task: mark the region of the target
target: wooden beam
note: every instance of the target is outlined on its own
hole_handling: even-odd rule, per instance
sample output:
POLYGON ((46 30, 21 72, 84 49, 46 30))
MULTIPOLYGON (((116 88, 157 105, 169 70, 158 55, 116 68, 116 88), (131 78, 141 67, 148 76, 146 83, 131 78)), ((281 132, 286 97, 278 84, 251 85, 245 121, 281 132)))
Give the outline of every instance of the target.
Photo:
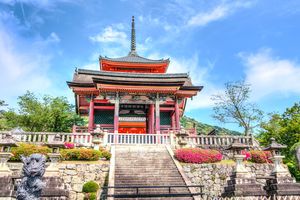
POLYGON ((101 110, 114 110, 114 106, 94 106, 94 109, 101 110))

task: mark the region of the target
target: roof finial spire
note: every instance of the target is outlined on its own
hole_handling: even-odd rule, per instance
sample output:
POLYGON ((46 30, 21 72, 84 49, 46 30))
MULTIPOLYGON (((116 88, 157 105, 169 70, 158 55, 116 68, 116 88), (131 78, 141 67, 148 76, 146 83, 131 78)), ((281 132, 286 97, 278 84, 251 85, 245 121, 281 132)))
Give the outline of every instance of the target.
POLYGON ((137 55, 136 50, 136 42, 135 29, 134 16, 132 16, 132 22, 131 37, 131 50, 129 54, 132 55, 137 55))

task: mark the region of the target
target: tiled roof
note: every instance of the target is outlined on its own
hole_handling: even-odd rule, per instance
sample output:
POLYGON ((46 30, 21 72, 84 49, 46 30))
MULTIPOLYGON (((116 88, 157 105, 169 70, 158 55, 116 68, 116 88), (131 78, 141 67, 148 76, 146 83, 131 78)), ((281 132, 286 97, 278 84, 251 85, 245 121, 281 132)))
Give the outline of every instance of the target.
POLYGON ((131 54, 131 52, 128 56, 117 58, 109 58, 105 56, 105 57, 100 56, 99 60, 103 60, 102 59, 116 62, 120 62, 137 63, 169 63, 169 59, 166 59, 154 60, 142 57, 136 54, 131 54))

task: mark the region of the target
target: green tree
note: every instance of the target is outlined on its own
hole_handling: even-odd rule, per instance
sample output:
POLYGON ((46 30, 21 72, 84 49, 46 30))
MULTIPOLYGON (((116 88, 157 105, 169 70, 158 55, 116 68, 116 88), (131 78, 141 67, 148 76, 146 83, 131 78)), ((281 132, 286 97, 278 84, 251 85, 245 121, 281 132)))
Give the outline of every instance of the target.
POLYGON ((214 101, 214 105, 213 109, 214 111, 213 118, 223 123, 235 123, 244 129, 244 134, 247 135, 253 130, 253 128, 257 127, 261 121, 263 117, 263 112, 254 104, 249 101, 251 91, 250 89, 250 85, 246 84, 242 81, 238 81, 236 82, 229 82, 225 84, 225 90, 223 94, 219 94, 213 95, 211 99, 214 101))
POLYGON ((10 110, 4 113, 5 118, 7 127, 13 128, 18 126, 22 128, 26 131, 30 131, 37 132, 41 131, 58 132, 70 132, 73 124, 79 125, 83 125, 83 119, 77 115, 74 111, 74 106, 68 103, 66 97, 53 97, 46 95, 41 99, 37 98, 33 92, 28 92, 18 98, 18 103, 19 107, 18 112, 13 111, 15 110, 10 110))
POLYGON ((291 108, 287 108, 283 114, 273 114, 268 122, 261 123, 261 130, 258 136, 258 140, 264 145, 268 145, 271 137, 275 138, 277 142, 282 144, 287 145, 287 149, 283 150, 283 153, 285 156, 284 162, 287 163, 291 173, 295 176, 298 181, 300 181, 300 172, 297 168, 296 163, 295 150, 298 145, 300 145, 300 103, 295 103, 291 108))
POLYGON ((0 130, 4 130, 8 127, 7 126, 6 120, 4 115, 5 111, 5 110, 2 109, 8 105, 4 102, 6 101, 0 100, 0 130))

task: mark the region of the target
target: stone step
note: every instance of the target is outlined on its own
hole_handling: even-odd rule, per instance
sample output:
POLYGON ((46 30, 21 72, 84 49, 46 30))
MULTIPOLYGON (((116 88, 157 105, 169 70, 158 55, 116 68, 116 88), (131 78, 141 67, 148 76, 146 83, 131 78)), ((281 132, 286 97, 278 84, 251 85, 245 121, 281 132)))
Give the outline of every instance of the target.
MULTIPOLYGON (((165 193, 169 193, 169 189, 167 188, 139 188, 138 190, 139 194, 150 194, 165 193)), ((124 189, 126 188, 122 189, 115 189, 115 194, 125 194, 123 193, 130 194, 136 194, 137 190, 135 188, 131 189, 128 188, 124 189)), ((170 191, 172 193, 186 193, 190 191, 186 188, 171 188, 170 191)))
MULTIPOLYGON (((174 185, 186 185, 171 157, 164 146, 153 146, 149 147, 141 146, 116 146, 115 175, 114 179, 115 181, 115 186, 135 186, 139 185, 143 186, 174 185)), ((168 193, 168 188, 143 188, 139 189, 139 193, 157 194, 162 193, 168 193)), ((136 189, 115 189, 115 194, 135 194, 136 189)), ((130 199, 144 199, 142 200, 151 199, 181 199, 187 199, 189 200, 194 198, 188 197, 179 197, 165 198, 159 197, 161 198, 127 198, 130 199)), ((171 193, 189 193, 188 188, 171 188, 171 193)))
POLYGON ((145 171, 139 170, 141 171, 136 170, 138 171, 123 170, 119 170, 117 171, 116 171, 115 175, 127 175, 125 174, 132 175, 136 175, 143 174, 147 176, 150 175, 150 176, 152 175, 156 175, 167 176, 177 174, 174 170, 172 171, 163 170, 149 171, 145 171))
POLYGON ((113 198, 116 200, 193 200, 193 198, 191 197, 162 197, 164 198, 160 197, 155 197, 157 198, 151 197, 153 198, 113 198))
POLYGON ((153 177, 155 178, 145 177, 138 178, 134 177, 121 177, 123 178, 119 178, 115 179, 115 183, 125 183, 132 182, 130 183, 136 182, 141 183, 156 182, 160 182, 162 181, 170 183, 171 182, 177 182, 181 181, 182 183, 182 179, 179 177, 160 177, 162 178, 153 177))

